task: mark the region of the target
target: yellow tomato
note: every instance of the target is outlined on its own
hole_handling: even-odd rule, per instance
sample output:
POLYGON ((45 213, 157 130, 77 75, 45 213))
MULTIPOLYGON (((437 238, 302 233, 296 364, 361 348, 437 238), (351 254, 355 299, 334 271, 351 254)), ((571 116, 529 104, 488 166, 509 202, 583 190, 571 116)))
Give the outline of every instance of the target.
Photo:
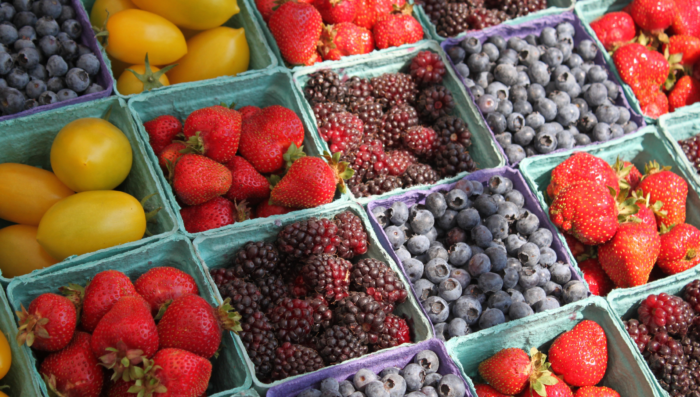
MULTIPOLYGON (((11 349, 7 339, 7 337, 4 333, 0 332, 0 379, 2 379, 8 372, 11 366, 12 358, 11 349)), ((0 396, 5 394, 0 392, 0 396)))
POLYGON ((0 164, 0 218, 17 223, 36 226, 46 211, 57 202, 74 193, 51 172, 35 167, 14 163, 0 164))
POLYGON ((90 16, 90 21, 92 25, 98 28, 102 28, 109 15, 110 16, 114 15, 119 12, 128 9, 133 9, 138 8, 132 2, 131 0, 97 0, 94 4, 90 16))
POLYGON ((196 30, 205 30, 220 26, 240 11, 236 0, 133 0, 136 5, 140 8, 157 14, 162 16, 180 27, 196 30))
MULTIPOLYGON (((143 92, 144 88, 144 84, 129 70, 125 70, 119 77, 117 81, 117 88, 120 94, 127 95, 143 92)), ((132 65, 127 69, 131 69, 141 75, 145 73, 145 65, 132 65)), ((158 80, 164 87, 170 85, 167 75, 163 74, 158 80)), ((151 66, 151 71, 154 73, 160 71, 159 67, 151 66)))
POLYGON ((114 189, 125 180, 129 173, 132 165, 132 150, 129 142, 125 135, 115 126, 107 121, 97 118, 82 118, 74 121, 66 125, 57 135, 52 145, 50 157, 52 168, 57 177, 67 186, 74 191, 79 192, 95 190, 107 190, 114 189))
MULTIPOLYGON (((38 229, 36 226, 18 225, 14 225, 0 229, 0 269, 4 277, 10 278, 23 275, 37 269, 41 269, 52 265, 58 262, 41 247, 36 239, 38 229)), ((0 342, 0 374, 2 374, 2 348, 0 342)))
POLYGON ((46 213, 38 227, 37 242, 52 256, 58 260, 62 260, 72 255, 79 255, 130 242, 136 241, 142 238, 146 230, 146 215, 140 202, 130 195, 119 191, 104 190, 78 193, 58 202, 46 213))
POLYGON ((248 69, 250 55, 244 28, 236 29, 225 27, 219 27, 200 33, 188 41, 188 54, 174 63, 178 65, 167 73, 171 84, 209 79, 224 76, 234 76, 248 69))
POLYGON ((200 30, 195 30, 183 28, 180 29, 187 41, 188 40, 190 39, 203 31, 200 30))
POLYGON ((141 64, 148 52, 151 65, 163 65, 172 63, 187 54, 187 46, 184 36, 177 26, 163 17, 146 11, 135 9, 128 9, 115 14, 108 19, 106 28, 109 33, 107 41, 106 52, 115 58, 130 64, 141 64))

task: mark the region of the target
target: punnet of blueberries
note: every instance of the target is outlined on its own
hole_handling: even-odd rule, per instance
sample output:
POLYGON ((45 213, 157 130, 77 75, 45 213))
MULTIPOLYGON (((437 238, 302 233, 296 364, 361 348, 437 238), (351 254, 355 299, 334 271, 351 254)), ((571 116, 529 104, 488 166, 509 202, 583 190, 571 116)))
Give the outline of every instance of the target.
POLYGON ((460 376, 452 374, 441 375, 439 372, 440 362, 438 355, 430 350, 423 350, 413 358, 413 362, 406 365, 403 369, 396 367, 390 367, 383 370, 378 374, 368 369, 361 369, 353 376, 340 382, 334 378, 328 378, 322 381, 317 388, 308 389, 300 393, 297 397, 450 397, 464 397, 466 393, 466 388, 463 380, 460 376))
POLYGON ((0 115, 10 115, 39 106, 65 101, 83 95, 103 91, 104 87, 95 82, 101 66, 98 58, 87 45, 79 44, 83 26, 76 19, 76 12, 67 0, 16 0, 0 3, 0 115))
POLYGON ((538 36, 533 34, 506 39, 499 35, 493 35, 484 42, 474 37, 468 37, 447 52, 470 90, 487 124, 493 132, 512 165, 527 157, 547 153, 559 149, 567 149, 620 137, 638 129, 628 107, 622 106, 620 86, 611 79, 605 67, 595 64, 598 48, 590 39, 576 40, 576 31, 571 23, 565 21, 554 27, 545 27, 538 36))
POLYGON ((413 288, 434 326, 437 337, 446 340, 527 316, 586 298, 588 293, 586 284, 572 278, 570 266, 558 260, 556 252, 551 247, 553 236, 551 231, 541 225, 538 217, 524 207, 525 199, 521 192, 514 189, 512 180, 496 174, 484 184, 478 181, 460 180, 451 190, 433 192, 427 196, 424 203, 407 206, 403 201, 395 201, 390 207, 376 206, 371 211, 381 226, 412 284, 413 288))

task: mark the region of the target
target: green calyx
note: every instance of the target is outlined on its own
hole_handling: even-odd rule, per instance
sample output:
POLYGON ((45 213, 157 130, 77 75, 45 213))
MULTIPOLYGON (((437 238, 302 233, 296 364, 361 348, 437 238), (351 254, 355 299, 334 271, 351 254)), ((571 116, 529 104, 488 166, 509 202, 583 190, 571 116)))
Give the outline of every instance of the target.
POLYGON ((59 287, 59 291, 71 301, 75 307, 77 314, 77 318, 79 322, 80 317, 82 306, 82 301, 84 297, 85 288, 77 284, 73 283, 70 283, 66 286, 59 287))
POLYGON ((299 159, 306 156, 306 153, 303 152, 303 145, 297 148, 296 144, 292 143, 289 147, 287 151, 283 156, 284 162, 285 160, 286 169, 289 169, 294 162, 299 159))
POLYGON ((251 210, 249 206, 248 207, 248 203, 245 199, 238 203, 234 202, 234 206, 236 210, 236 222, 242 222, 251 219, 251 210))
POLYGON ((195 134, 185 141, 182 142, 186 145, 186 148, 180 151, 180 153, 185 154, 191 154, 189 153, 195 154, 204 155, 205 151, 203 139, 201 137, 201 131, 197 131, 195 134))
POLYGON ((648 176, 659 172, 671 170, 672 166, 663 166, 665 167, 660 166, 658 162, 654 160, 645 165, 645 172, 644 179, 648 176))
POLYGON ((341 193, 345 193, 347 189, 346 188, 345 180, 349 179, 353 176, 355 171, 350 167, 348 162, 340 162, 341 153, 337 152, 332 155, 328 152, 324 151, 323 157, 327 162, 330 167, 335 171, 336 175, 336 182, 339 189, 341 193))
POLYGON ((642 190, 638 189, 637 191, 632 192, 631 197, 635 198, 637 203, 643 204, 653 212, 657 216, 665 218, 667 215, 667 211, 662 209, 663 205, 663 201, 657 200, 654 204, 650 205, 651 200, 649 192, 645 197, 642 190))
POLYGON ((662 235, 669 233, 676 225, 674 224, 669 225, 671 226, 667 226, 662 222, 659 228, 659 234, 662 235))
POLYGON ((624 167, 624 163, 620 157, 618 157, 612 167, 616 174, 618 178, 619 187, 620 187, 621 192, 624 188, 627 192, 631 187, 626 179, 633 167, 633 165, 625 166, 624 167))
POLYGON ((135 380, 134 385, 129 388, 127 392, 130 393, 136 394, 136 397, 150 397, 157 393, 165 393, 168 391, 166 387, 160 383, 160 379, 152 375, 157 370, 162 368, 159 366, 154 366, 154 361, 144 358, 143 361, 143 368, 140 377, 135 380))
MULTIPOLYGON (((50 397, 66 397, 66 395, 62 393, 57 390, 57 382, 56 378, 54 374, 47 376, 46 374, 42 374, 45 383, 46 383, 49 394, 50 397)), ((66 383, 66 388, 72 388, 76 386, 71 382, 66 383)))
POLYGON ((557 384, 560 380, 555 376, 553 375, 550 369, 551 364, 546 361, 547 356, 533 347, 530 351, 531 363, 531 369, 529 382, 531 391, 532 390, 540 396, 545 397, 547 396, 546 390, 546 386, 551 386, 557 384))
POLYGON ((243 330, 240 324, 241 316, 238 312, 234 311, 232 306, 230 303, 230 298, 227 298, 222 305, 218 308, 217 312, 219 320, 222 325, 224 329, 238 333, 243 330))
POLYGON ((167 66, 154 73, 152 70, 149 61, 148 52, 145 57, 145 70, 144 74, 139 74, 132 69, 125 69, 131 72, 138 80, 142 82, 144 87, 142 91, 149 91, 155 88, 163 87, 163 84, 159 80, 162 76, 177 65, 177 64, 167 66))
POLYGON ((116 348, 110 347, 106 349, 108 353, 100 357, 101 365, 114 371, 111 378, 114 382, 121 378, 125 382, 133 380, 143 378, 143 368, 138 367, 146 358, 142 349, 129 349, 124 342, 119 341, 116 348))
POLYGON ((35 340, 36 336, 46 339, 50 339, 50 336, 45 328, 46 324, 48 324, 49 320, 48 318, 43 318, 38 314, 29 314, 25 307, 21 304, 21 310, 16 312, 19 322, 18 333, 16 339, 19 345, 25 344, 30 347, 32 346, 35 340))

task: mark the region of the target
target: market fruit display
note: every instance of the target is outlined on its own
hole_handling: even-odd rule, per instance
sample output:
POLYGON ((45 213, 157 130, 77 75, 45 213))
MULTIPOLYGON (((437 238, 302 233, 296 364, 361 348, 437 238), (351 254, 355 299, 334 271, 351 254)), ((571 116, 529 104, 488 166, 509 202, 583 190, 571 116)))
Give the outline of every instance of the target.
POLYGON ((542 225, 536 215, 524 208, 524 194, 513 188, 513 182, 504 176, 493 176, 484 184, 478 181, 461 180, 453 188, 430 193, 423 202, 409 206, 397 199, 390 207, 378 206, 371 208, 373 213, 413 285, 414 290, 435 328, 436 337, 447 340, 528 316, 586 298, 589 294, 585 283, 572 277, 570 266, 562 261, 551 247, 553 236, 550 230, 542 225))
POLYGON ((558 149, 568 149, 596 142, 604 142, 636 131, 640 127, 631 117, 630 107, 623 103, 621 88, 605 67, 594 63, 598 50, 594 42, 578 34, 571 23, 563 22, 554 27, 544 27, 538 36, 531 34, 523 38, 515 36, 506 40, 503 36, 493 35, 483 41, 469 36, 447 51, 457 72, 461 74, 488 126, 493 132, 511 164, 517 163, 526 157, 550 153, 558 149))

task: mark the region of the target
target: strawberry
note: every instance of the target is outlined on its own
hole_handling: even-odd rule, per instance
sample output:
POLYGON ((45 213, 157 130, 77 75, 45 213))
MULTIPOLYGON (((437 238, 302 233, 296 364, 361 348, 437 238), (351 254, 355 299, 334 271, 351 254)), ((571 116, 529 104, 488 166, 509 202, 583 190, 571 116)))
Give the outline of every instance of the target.
POLYGON ((194 153, 202 154, 218 163, 225 163, 235 156, 238 150, 241 133, 242 118, 240 112, 217 105, 200 109, 193 112, 186 119, 183 131, 188 145, 194 153))
POLYGON ((277 5, 277 0, 255 0, 255 4, 263 19, 267 24, 271 16, 274 12, 275 8, 277 5))
POLYGON ((614 236, 618 226, 618 211, 615 199, 608 189, 592 181, 582 180, 572 184, 561 190, 552 203, 549 210, 551 221, 565 232, 570 234, 586 245, 595 245, 604 243, 614 236))
POLYGON ((299 208, 291 208, 275 205, 271 205, 267 200, 262 202, 256 207, 255 214, 255 218, 263 218, 275 215, 280 215, 295 211, 299 208))
POLYGON ((635 23, 642 29, 657 34, 661 33, 671 25, 677 13, 675 2, 672 0, 632 0, 630 13, 635 23))
MULTIPOLYGON (((695 103, 700 102, 700 81, 690 76, 682 76, 676 83, 672 91, 668 96, 669 112, 673 112, 678 108, 690 105, 695 103)), ((697 39, 699 43, 700 39, 697 39)))
POLYGON ((677 13, 671 25, 672 30, 675 35, 688 35, 698 37, 700 37, 700 0, 674 0, 677 9, 677 13))
POLYGON ((682 54, 680 64, 684 66, 693 66, 700 58, 700 38, 689 35, 677 35, 670 37, 668 44, 664 44, 663 48, 664 52, 667 48, 669 54, 682 54))
POLYGON ((618 157, 616 161, 612 167, 616 174, 621 188, 625 188, 629 191, 634 191, 642 177, 642 175, 638 169, 632 163, 627 161, 623 161, 618 157))
POLYGON ((667 213, 665 217, 658 214, 656 216, 657 224, 676 225, 684 223, 686 218, 686 201, 688 193, 688 186, 685 180, 676 174, 670 171, 670 167, 660 167, 658 163, 654 161, 648 164, 645 168, 645 174, 638 187, 646 195, 650 195, 650 202, 654 202, 659 201, 663 202, 663 208, 667 213))
POLYGON ((212 365, 210 361, 186 351, 172 348, 161 349, 151 360, 145 360, 145 378, 130 389, 132 393, 136 393, 140 396, 173 397, 197 397, 206 395, 206 391, 212 371, 212 365))
POLYGON ((574 396, 569 386, 563 381, 560 378, 554 377, 556 379, 556 383, 549 385, 545 385, 543 393, 541 394, 536 391, 532 389, 527 389, 518 395, 517 397, 540 397, 544 396, 551 397, 572 397, 574 396))
POLYGON ((303 124, 301 120, 294 111, 279 105, 273 105, 265 108, 256 114, 255 121, 257 121, 256 127, 261 132, 270 136, 286 150, 293 143, 298 147, 302 147, 305 133, 303 124))
POLYGON ((136 395, 127 391, 136 384, 132 381, 126 382, 120 379, 110 385, 107 393, 107 397, 130 397, 136 395))
POLYGON ((620 190, 616 173, 607 162, 586 152, 577 152, 554 168, 547 190, 548 196, 553 199, 558 195, 560 191, 573 183, 582 180, 588 180, 596 183, 606 188, 610 187, 614 189, 617 196, 620 190))
POLYGON ((199 205, 183 208, 179 211, 181 216, 186 230, 190 233, 197 233, 218 228, 235 223, 237 218, 237 212, 234 203, 223 197, 218 197, 199 205))
POLYGON ((21 345, 25 343, 36 350, 53 352, 60 350, 67 346, 73 337, 77 323, 77 311, 72 301, 66 297, 51 293, 45 293, 35 298, 30 304, 28 310, 21 304, 21 311, 16 312, 19 322, 19 331, 17 335, 17 342, 21 345))
POLYGON ((356 0, 314 0, 313 4, 320 13, 324 23, 329 24, 337 24, 345 22, 352 22, 356 14, 356 0))
POLYGON ((372 33, 368 30, 348 22, 344 22, 333 25, 329 25, 325 26, 322 32, 318 48, 319 52, 324 60, 339 60, 341 57, 350 55, 365 54, 371 52, 374 48, 374 43, 372 33))
MULTIPOLYGON (((356 15, 353 21, 354 24, 367 29, 372 29, 378 19, 383 16, 390 14, 393 10, 393 5, 391 0, 356 0, 356 15)), ((399 7, 403 7, 402 3, 399 7)))
POLYGON ((134 371, 134 366, 141 363, 143 358, 152 357, 159 348, 159 338, 156 325, 151 313, 151 306, 141 296, 125 296, 118 300, 109 312, 103 316, 91 337, 90 344, 93 354, 104 364, 106 368, 114 370, 112 381, 121 378, 126 381, 133 379, 138 374, 134 371))
POLYGON ((48 387, 54 394, 66 397, 96 397, 100 396, 104 379, 102 368, 90 349, 90 334, 78 330, 73 337, 69 345, 62 350, 51 354, 43 360, 39 370, 48 387))
POLYGON ((354 172, 349 166, 347 162, 340 162, 340 153, 336 153, 331 157, 326 151, 324 158, 314 157, 303 157, 295 161, 281 180, 273 188, 271 194, 271 203, 287 207, 302 208, 311 208, 330 203, 335 195, 336 185, 343 192, 345 188, 344 179, 350 178, 354 172))
POLYGON ((193 294, 188 294, 175 299, 167 308, 158 325, 158 334, 160 342, 160 348, 176 348, 188 351, 208 359, 214 355, 219 347, 224 330, 235 331, 241 331, 240 322, 241 317, 237 312, 233 312, 228 300, 218 309, 213 308, 204 298, 193 294))
POLYGON ((656 264, 665 273, 670 275, 682 272, 696 266, 700 263, 700 230, 689 224, 685 223, 669 227, 662 225, 660 232, 660 240, 661 248, 656 264))
POLYGON ((620 397, 620 394, 614 390, 608 387, 602 386, 585 386, 577 390, 575 397, 620 397))
POLYGON ((281 53, 285 61, 293 65, 297 65, 307 63, 316 52, 316 47, 321 34, 322 26, 322 18, 320 13, 312 5, 293 1, 288 1, 280 6, 270 17, 269 26, 271 32, 277 43, 281 53))
POLYGON ((669 101, 667 95, 657 89, 654 89, 649 93, 638 96, 643 114, 652 118, 657 118, 669 112, 669 101))
POLYGON ((394 46, 399 46, 406 44, 415 43, 423 38, 423 32, 422 27, 418 21, 412 16, 412 5, 404 5, 400 13, 394 13, 380 16, 373 27, 373 32, 376 49, 383 49, 394 46))
POLYGON ((659 217, 665 217, 667 212, 661 209, 663 206, 663 202, 657 201, 652 205, 650 205, 651 200, 650 195, 644 196, 641 190, 632 192, 631 196, 638 208, 638 212, 629 217, 633 220, 637 219, 657 230, 658 226, 656 219, 657 213, 659 217))
POLYGON ((161 115, 150 121, 144 123, 144 127, 149 136, 149 142, 156 156, 160 156, 161 153, 166 146, 170 145, 177 135, 182 132, 182 125, 176 117, 169 115, 161 115))
POLYGON ((580 257, 585 256, 590 256, 594 250, 594 247, 584 244, 571 235, 569 234, 564 234, 565 239, 568 247, 572 254, 575 259, 579 260, 580 257))
POLYGON ((479 364, 478 369, 480 376, 494 388, 497 392, 509 395, 520 393, 528 386, 532 369, 531 359, 524 350, 517 348, 509 348, 498 351, 496 354, 479 364))
POLYGON ((594 295, 605 297, 615 286, 603 269, 597 259, 591 258, 578 262, 578 265, 583 274, 585 281, 588 283, 590 292, 594 295))
POLYGON ((510 397, 506 395, 499 392, 492 387, 486 384, 475 384, 474 387, 478 397, 510 397))
POLYGON ((195 154, 186 154, 180 158, 175 166, 173 178, 173 189, 178 197, 184 204, 192 206, 204 203, 216 197, 226 194, 230 188, 232 183, 232 176, 230 171, 223 165, 209 158, 195 154))
POLYGON ((251 117, 258 113, 261 109, 258 107, 250 105, 246 105, 237 110, 241 115, 242 116, 242 120, 244 121, 250 117, 251 117))
POLYGON ((186 294, 199 294, 198 287, 193 277, 183 271, 173 267, 166 266, 152 268, 138 278, 134 284, 136 291, 148 302, 151 307, 152 314, 155 318, 159 311, 175 299, 186 294))
POLYGON ((574 386, 592 386, 598 384, 606 373, 608 357, 607 339, 603 328, 592 320, 583 320, 571 330, 564 333, 555 339, 549 350, 549 359, 553 372, 560 376, 568 384, 574 386))
POLYGON ((244 200, 253 205, 254 205, 268 198, 270 194, 270 188, 268 180, 263 176, 246 160, 242 157, 236 156, 226 164, 232 175, 232 185, 225 197, 234 202, 240 202, 244 200))
POLYGON ((633 19, 628 13, 622 12, 612 12, 606 14, 594 21, 590 23, 590 26, 596 34, 598 38, 607 50, 610 51, 617 47, 622 45, 631 40, 636 36, 636 27, 633 19))
POLYGON ((646 284, 660 250, 660 238, 655 228, 643 223, 627 222, 619 225, 617 232, 612 239, 598 248, 598 259, 602 267, 616 286, 621 289, 646 284))
POLYGON ((173 142, 164 148, 159 156, 159 164, 162 170, 170 172, 174 170, 174 166, 179 158, 183 156, 183 152, 187 147, 184 143, 180 142, 173 142))
POLYGON ((85 288, 85 292, 83 301, 81 319, 81 325, 84 330, 88 332, 93 332, 101 319, 114 305, 122 296, 136 296, 138 295, 131 281, 127 276, 120 272, 115 270, 109 270, 98 273, 85 288))
POLYGON ((655 51, 650 50, 638 43, 630 43, 618 48, 613 54, 612 58, 618 70, 623 81, 629 85, 638 97, 643 93, 647 96, 651 96, 658 87, 666 81, 670 69, 670 65, 663 55, 655 51))

